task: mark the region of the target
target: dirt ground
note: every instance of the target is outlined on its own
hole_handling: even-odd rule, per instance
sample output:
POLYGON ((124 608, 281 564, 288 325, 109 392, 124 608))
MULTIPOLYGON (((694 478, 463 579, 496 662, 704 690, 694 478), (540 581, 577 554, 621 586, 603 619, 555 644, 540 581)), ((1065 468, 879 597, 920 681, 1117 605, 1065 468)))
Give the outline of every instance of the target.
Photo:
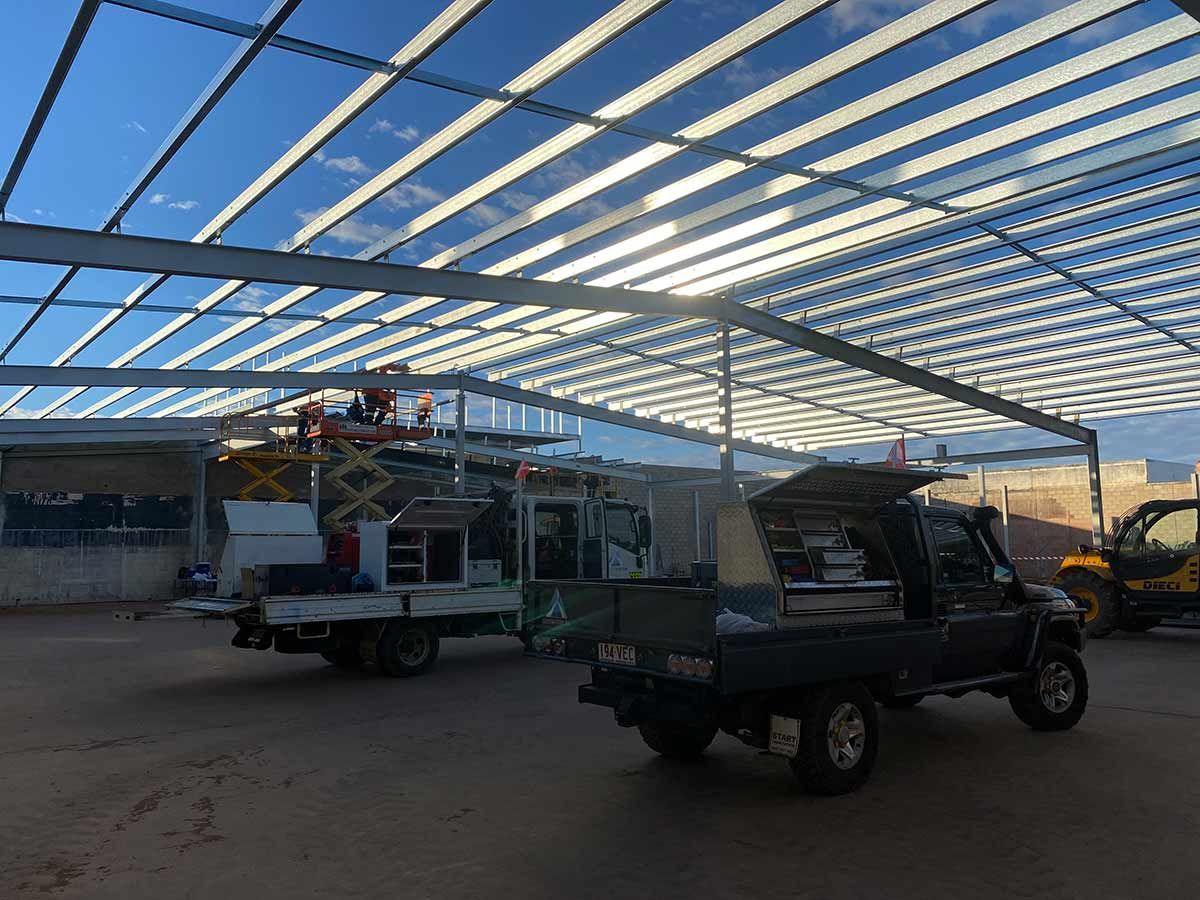
POLYGON ((103 610, 0 612, 0 897, 129 898, 391 897, 396 898, 942 898, 1193 898, 1200 865, 1195 845, 1200 832, 1200 631, 1161 630, 1091 643, 1085 655, 1092 677, 1092 704, 1082 723, 1069 734, 1034 734, 992 698, 934 699, 908 712, 882 711, 883 745, 872 781, 855 796, 821 800, 800 794, 785 764, 721 735, 699 764, 670 763, 655 757, 632 731, 616 728, 608 711, 577 705, 574 688, 587 678, 582 668, 525 659, 512 638, 447 641, 436 669, 406 681, 328 667, 317 657, 237 650, 228 646, 231 628, 187 621, 117 623, 103 610))

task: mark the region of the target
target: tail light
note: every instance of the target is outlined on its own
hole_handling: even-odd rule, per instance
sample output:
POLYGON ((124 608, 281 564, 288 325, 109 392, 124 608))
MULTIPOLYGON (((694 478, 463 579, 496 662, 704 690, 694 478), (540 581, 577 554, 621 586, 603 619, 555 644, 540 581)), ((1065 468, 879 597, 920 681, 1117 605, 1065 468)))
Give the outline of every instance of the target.
POLYGON ((671 654, 668 659, 667 670, 669 674, 696 677, 707 680, 712 678, 713 670, 713 663, 710 659, 677 654, 671 654))

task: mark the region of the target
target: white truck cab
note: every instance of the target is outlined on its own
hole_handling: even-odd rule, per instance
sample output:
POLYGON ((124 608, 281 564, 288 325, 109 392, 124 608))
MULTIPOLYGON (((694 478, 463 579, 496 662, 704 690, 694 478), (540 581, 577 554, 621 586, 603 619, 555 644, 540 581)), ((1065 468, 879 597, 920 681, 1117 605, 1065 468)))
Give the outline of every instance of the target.
POLYGON ((522 499, 525 579, 623 579, 644 577, 647 573, 647 560, 651 539, 651 527, 648 515, 632 502, 607 498, 529 496, 522 499))

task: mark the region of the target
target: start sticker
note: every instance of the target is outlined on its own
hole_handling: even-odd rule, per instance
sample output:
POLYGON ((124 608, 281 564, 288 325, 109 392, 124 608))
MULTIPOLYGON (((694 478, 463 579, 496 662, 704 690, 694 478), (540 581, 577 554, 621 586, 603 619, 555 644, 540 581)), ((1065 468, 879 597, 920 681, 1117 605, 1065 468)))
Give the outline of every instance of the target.
POLYGON ((770 753, 794 758, 798 752, 801 721, 795 718, 772 715, 770 721, 770 736, 768 749, 770 753))

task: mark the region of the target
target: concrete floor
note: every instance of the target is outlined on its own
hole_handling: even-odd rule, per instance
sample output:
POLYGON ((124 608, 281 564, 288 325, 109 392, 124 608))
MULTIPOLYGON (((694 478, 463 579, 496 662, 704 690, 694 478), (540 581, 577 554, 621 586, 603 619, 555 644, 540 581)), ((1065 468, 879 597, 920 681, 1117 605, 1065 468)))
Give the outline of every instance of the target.
POLYGON ((872 781, 856 795, 825 800, 800 794, 785 764, 722 736, 700 764, 675 764, 657 758, 605 711, 575 704, 575 686, 587 677, 583 668, 524 660, 514 639, 447 641, 434 672, 410 681, 336 670, 316 659, 229 648, 230 628, 189 622, 119 624, 102 611, 0 612, 0 897, 50 894, 67 898, 193 897, 598 898, 680 897, 829 898, 1167 898, 1195 896, 1200 828, 1200 631, 1163 630, 1092 643, 1086 654, 1092 676, 1092 705, 1081 725, 1068 734, 1036 735, 1017 722, 1005 703, 981 696, 932 700, 909 712, 883 712, 883 747, 872 781))

